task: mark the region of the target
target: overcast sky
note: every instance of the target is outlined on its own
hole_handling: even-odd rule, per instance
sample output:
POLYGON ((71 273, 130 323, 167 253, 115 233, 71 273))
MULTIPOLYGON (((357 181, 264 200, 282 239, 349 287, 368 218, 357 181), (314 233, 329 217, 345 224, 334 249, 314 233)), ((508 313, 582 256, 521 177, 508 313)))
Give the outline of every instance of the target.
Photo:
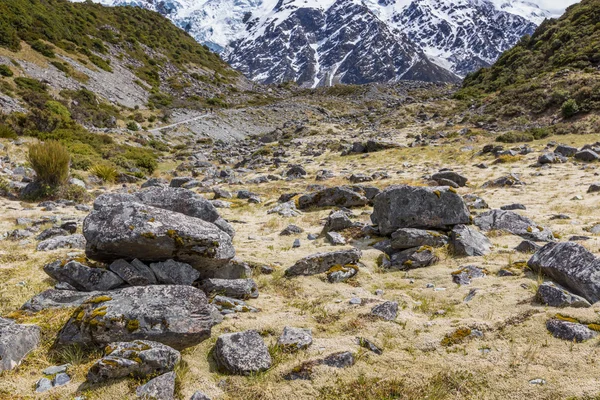
POLYGON ((563 10, 570 5, 579 2, 579 0, 534 0, 533 2, 538 4, 544 8, 548 9, 557 10, 563 10))

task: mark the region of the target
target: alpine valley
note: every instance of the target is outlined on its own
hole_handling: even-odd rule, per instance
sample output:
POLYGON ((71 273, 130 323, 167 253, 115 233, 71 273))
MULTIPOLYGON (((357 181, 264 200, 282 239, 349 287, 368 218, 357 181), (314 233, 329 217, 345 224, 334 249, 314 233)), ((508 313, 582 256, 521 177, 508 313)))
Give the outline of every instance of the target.
POLYGON ((197 40, 220 54, 227 62, 253 80, 266 84, 293 81, 304 87, 328 86, 336 83, 357 84, 411 80, 457 82, 468 73, 490 65, 504 52, 516 44, 523 35, 531 34, 544 19, 553 15, 535 4, 521 0, 224 0, 96 0, 106 6, 126 5, 137 6, 158 12, 192 35, 197 40))

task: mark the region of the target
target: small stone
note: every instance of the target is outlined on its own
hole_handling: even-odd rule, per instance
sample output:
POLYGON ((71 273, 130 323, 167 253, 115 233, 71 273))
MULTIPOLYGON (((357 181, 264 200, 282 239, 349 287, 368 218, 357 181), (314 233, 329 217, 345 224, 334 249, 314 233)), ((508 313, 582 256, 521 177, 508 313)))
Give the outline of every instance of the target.
POLYGON ((358 305, 362 304, 362 300, 361 299, 357 297, 354 297, 350 299, 349 304, 356 305, 358 305))
POLYGON ((357 337, 356 339, 358 344, 362 347, 365 348, 378 355, 381 355, 383 352, 383 350, 368 339, 361 337, 357 337))
POLYGON ((297 248, 301 247, 301 244, 300 239, 295 239, 293 243, 292 248, 297 248))
POLYGON ((53 375, 67 371, 67 368, 72 364, 63 364, 65 365, 56 366, 52 366, 47 368, 42 371, 44 375, 53 375))
POLYGON ((292 352, 299 350, 308 348, 313 342, 311 329, 298 328, 286 326, 278 340, 277 344, 287 351, 292 352))
POLYGON ((141 386, 136 389, 136 393, 137 397, 147 400, 174 400, 175 382, 176 377, 175 372, 168 372, 153 379, 144 385, 141 386))
POLYGON ((530 384, 537 385, 545 385, 546 383, 547 382, 543 379, 541 378, 537 378, 529 381, 530 384))
POLYGON ((334 245, 343 245, 347 244, 345 239, 340 233, 336 232, 327 232, 325 235, 326 239, 328 240, 330 244, 334 245))
POLYGON ((303 229, 298 226, 291 224, 290 224, 282 231, 280 233, 281 236, 288 236, 303 233, 304 231, 303 229))
POLYGON ((388 321, 391 321, 396 319, 398 311, 398 302, 387 301, 383 303, 375 306, 371 310, 371 315, 381 318, 388 321))
POLYGON ((340 353, 335 353, 328 356, 323 359, 322 363, 325 365, 336 368, 347 368, 353 366, 355 361, 354 355, 350 352, 338 352, 340 353))
POLYGON ((207 395, 200 391, 196 391, 192 396, 190 399, 191 400, 211 400, 207 395))
POLYGON ((52 389, 53 385, 51 380, 47 378, 42 378, 37 381, 36 386, 35 392, 38 393, 42 393, 52 389))
POLYGON ((62 372, 56 375, 53 380, 53 386, 56 387, 62 386, 68 384, 71 380, 71 378, 66 373, 62 372))

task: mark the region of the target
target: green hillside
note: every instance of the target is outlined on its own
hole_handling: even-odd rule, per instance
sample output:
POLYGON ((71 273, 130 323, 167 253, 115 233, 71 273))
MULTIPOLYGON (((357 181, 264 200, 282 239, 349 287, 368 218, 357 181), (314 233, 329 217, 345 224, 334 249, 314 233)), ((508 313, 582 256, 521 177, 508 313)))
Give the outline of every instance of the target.
POLYGON ((488 105, 488 111, 507 117, 529 114, 537 116, 560 112, 564 118, 600 109, 600 73, 598 69, 600 61, 600 0, 583 0, 581 3, 571 6, 561 18, 544 21, 531 37, 526 36, 512 49, 504 53, 492 67, 482 69, 466 77, 462 90, 456 95, 460 98, 478 98, 488 105))

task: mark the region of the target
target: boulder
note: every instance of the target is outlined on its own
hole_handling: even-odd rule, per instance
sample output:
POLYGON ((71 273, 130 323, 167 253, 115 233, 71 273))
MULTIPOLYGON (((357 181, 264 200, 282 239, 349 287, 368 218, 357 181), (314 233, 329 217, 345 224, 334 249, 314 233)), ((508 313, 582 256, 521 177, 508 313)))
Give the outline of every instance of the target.
POLYGON ((565 289, 551 282, 543 282, 538 288, 536 295, 537 300, 541 303, 553 307, 558 307, 562 308, 565 307, 584 308, 591 307, 591 305, 585 298, 572 294, 565 289))
POLYGON ((56 261, 52 263, 46 264, 43 268, 46 273, 55 280, 59 282, 65 282, 80 291, 102 291, 114 289, 124 284, 124 281, 116 274, 104 268, 92 268, 75 261, 70 261, 65 264, 61 261, 56 261))
POLYGON ((476 216, 473 221, 475 225, 484 231, 498 230, 505 231, 524 238, 535 241, 554 241, 554 236, 552 231, 547 228, 538 225, 530 219, 515 212, 495 209, 476 216))
POLYGON ((93 365, 87 373, 87 379, 89 382, 96 383, 129 376, 134 376, 139 378, 143 378, 172 371, 181 359, 180 353, 172 348, 157 342, 142 340, 138 340, 130 342, 118 342, 109 344, 105 349, 104 356, 93 365))
POLYGON ((150 268, 156 277, 159 283, 177 285, 191 285, 200 277, 200 273, 198 271, 188 264, 171 260, 167 260, 167 261, 150 264, 150 268))
POLYGON ((75 235, 59 236, 55 236, 40 242, 37 247, 37 251, 49 251, 68 248, 69 249, 84 249, 86 245, 86 241, 83 235, 79 234, 73 234, 75 235))
POLYGON ((300 227, 296 225, 290 224, 283 230, 280 233, 281 236, 289 236, 299 234, 304 232, 304 230, 300 227))
POLYGON ((600 155, 594 151, 589 149, 588 149, 577 152, 574 156, 574 158, 580 161, 589 162, 600 160, 600 155))
POLYGON ((322 364, 330 367, 337 368, 347 368, 353 366, 355 362, 355 358, 353 353, 347 351, 341 352, 331 354, 322 360, 322 364))
POLYGON ((344 282, 355 276, 358 273, 359 269, 357 265, 348 265, 344 266, 340 265, 336 265, 331 268, 327 271, 327 278, 330 283, 335 283, 344 282))
POLYGON ((389 235, 401 228, 444 229, 457 224, 470 224, 470 216, 469 211, 463 199, 453 189, 446 187, 414 187, 403 185, 388 187, 374 199, 374 208, 371 217, 372 222, 379 226, 381 235, 389 235))
POLYGON ((518 252, 523 253, 533 253, 540 249, 542 247, 541 246, 529 240, 524 240, 514 249, 518 252))
POLYGON ((433 248, 426 246, 421 246, 421 247, 404 250, 397 253, 393 253, 390 258, 391 269, 408 270, 425 267, 432 265, 439 260, 435 254, 433 248))
POLYGON ((343 210, 339 210, 331 213, 327 218, 325 225, 323 229, 322 234, 329 232, 336 232, 341 231, 356 225, 349 217, 351 214, 348 212, 343 210))
POLYGON ((121 259, 113 262, 109 267, 109 269, 130 285, 133 286, 144 286, 158 283, 156 277, 150 268, 138 259, 135 259, 130 263, 125 260, 121 259))
POLYGON ((336 265, 344 266, 349 265, 354 265, 358 263, 362 255, 361 250, 354 248, 347 250, 342 250, 325 253, 318 253, 310 255, 299 260, 292 266, 285 271, 285 276, 309 275, 313 275, 326 272, 336 265))
POLYGON ((370 202, 365 196, 347 187, 334 187, 321 190, 316 192, 303 195, 298 198, 297 204, 298 208, 302 210, 313 207, 351 207, 361 207, 366 205, 370 202))
POLYGON ((277 344, 281 347, 286 351, 292 352, 303 349, 307 349, 313 342, 311 329, 299 328, 292 327, 286 326, 283 331, 277 342, 277 344))
POLYGON ((573 157, 578 151, 578 149, 574 147, 566 145, 558 145, 554 151, 553 152, 561 155, 565 157, 573 157))
POLYGON ((248 331, 224 334, 219 337, 214 348, 214 357, 217 364, 220 369, 228 373, 238 375, 247 375, 264 371, 270 368, 272 364, 272 360, 267 347, 259 333, 253 329, 248 331))
POLYGON ((324 234, 326 239, 331 245, 335 246, 344 245, 346 244, 346 239, 338 232, 328 232, 324 234))
POLYGON ((456 225, 450 233, 450 248, 453 255, 458 257, 481 256, 489 254, 492 245, 487 237, 473 228, 463 225, 456 225))
POLYGON ((600 183, 595 183, 590 185, 587 191, 587 193, 595 193, 600 192, 600 183))
POLYGON ((487 270, 475 266, 469 265, 460 268, 459 270, 453 272, 452 275, 453 282, 460 285, 466 285, 470 284, 472 279, 484 278, 488 274, 487 270))
POLYGON ((200 288, 208 294, 216 294, 243 300, 251 298, 256 298, 259 296, 258 287, 253 279, 218 279, 212 278, 202 281, 200 288))
POLYGON ((92 346, 103 346, 113 342, 122 341, 145 340, 156 341, 170 346, 178 350, 195 345, 210 337, 211 329, 214 323, 211 313, 213 309, 208 303, 206 296, 202 291, 191 286, 162 285, 129 287, 111 292, 106 295, 90 298, 78 308, 58 334, 56 345, 61 346, 76 344, 92 346))
POLYGON ((111 207, 104 207, 89 214, 84 221, 83 231, 87 241, 86 253, 89 258, 109 263, 119 259, 138 259, 142 261, 165 261, 171 259, 191 264, 195 268, 200 270, 204 267, 219 266, 225 264, 234 257, 235 253, 230 236, 212 223, 178 213, 138 203, 121 203, 111 207))
POLYGON ((439 247, 445 246, 448 242, 448 238, 445 234, 435 231, 430 231, 412 228, 400 228, 392 234, 391 248, 396 249, 406 249, 424 246, 439 247))
POLYGON ((600 300, 600 260, 581 245, 573 242, 564 242, 562 243, 551 243, 547 244, 535 253, 528 262, 528 266, 534 271, 543 273, 554 281, 568 289, 571 292, 583 297, 592 304, 600 300))
POLYGON ((100 292, 85 292, 70 290, 48 289, 32 297, 20 308, 27 311, 38 312, 42 310, 54 308, 66 308, 77 307, 89 298, 98 296, 104 294, 100 292))
POLYGON ((447 180, 455 183, 459 187, 464 187, 468 181, 467 178, 455 172, 451 171, 444 171, 433 174, 431 178, 436 181, 443 180, 447 180))
POLYGON ((552 318, 546 322, 546 327, 554 337, 572 342, 582 342, 598 336, 598 332, 592 330, 585 325, 579 323, 567 321, 556 318, 552 318))
POLYGON ((382 319, 389 321, 393 321, 397 318, 398 308, 398 302, 387 301, 383 303, 375 306, 371 310, 371 315, 375 316, 382 319))
POLYGON ((175 372, 168 372, 153 379, 136 389, 136 397, 146 400, 174 400, 175 384, 176 375, 175 372))
POLYGON ((18 366, 27 354, 38 346, 40 339, 40 328, 35 325, 18 324, 11 320, 0 317, 0 373, 6 370, 10 370, 18 366))

